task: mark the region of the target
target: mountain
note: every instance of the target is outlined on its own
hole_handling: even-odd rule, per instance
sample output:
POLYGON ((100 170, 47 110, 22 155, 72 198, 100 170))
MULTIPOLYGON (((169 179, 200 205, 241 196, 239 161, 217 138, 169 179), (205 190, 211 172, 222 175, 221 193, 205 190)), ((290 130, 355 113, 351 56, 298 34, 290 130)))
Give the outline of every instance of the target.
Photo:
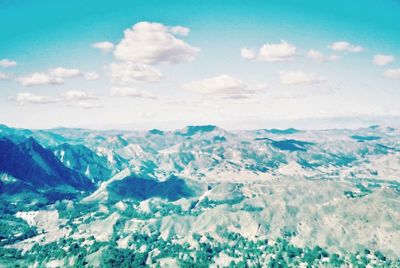
MULTIPOLYGON (((258 179, 278 175, 282 167, 295 162, 308 176, 348 176, 345 174, 356 174, 355 166, 371 166, 371 162, 379 161, 398 152, 399 133, 398 129, 375 126, 361 129, 340 129, 326 130, 268 129, 244 131, 228 131, 212 125, 192 126, 173 131, 163 131, 155 129, 148 131, 96 131, 85 129, 75 129, 61 128, 46 130, 13 129, 3 125, 0 129, 0 135, 19 143, 30 136, 38 140, 47 148, 51 148, 60 160, 82 174, 86 174, 96 183, 109 177, 128 167, 139 176, 163 179, 173 176, 186 178, 216 181, 244 177, 258 179)), ((364 169, 363 174, 373 178, 379 178, 379 169, 364 169)), ((393 176, 399 172, 396 166, 393 176)), ((291 169, 285 169, 286 175, 291 169)))
POLYGON ((65 166, 82 174, 91 179, 93 183, 99 182, 109 178, 112 174, 112 170, 108 167, 107 158, 100 156, 85 146, 83 145, 72 145, 67 143, 64 143, 52 149, 55 155, 65 166))
POLYGON ((176 131, 175 133, 178 135, 187 136, 192 136, 196 134, 203 134, 209 132, 211 132, 217 130, 217 127, 212 125, 205 125, 203 126, 187 126, 185 129, 176 131))
POLYGON ((8 174, 13 177, 36 188, 45 188, 65 185, 70 186, 78 190, 88 190, 93 189, 93 185, 91 181, 83 175, 75 171, 64 166, 55 156, 50 150, 44 148, 32 138, 29 138, 23 142, 16 144, 8 139, 6 138, 0 138, 0 172, 8 174))

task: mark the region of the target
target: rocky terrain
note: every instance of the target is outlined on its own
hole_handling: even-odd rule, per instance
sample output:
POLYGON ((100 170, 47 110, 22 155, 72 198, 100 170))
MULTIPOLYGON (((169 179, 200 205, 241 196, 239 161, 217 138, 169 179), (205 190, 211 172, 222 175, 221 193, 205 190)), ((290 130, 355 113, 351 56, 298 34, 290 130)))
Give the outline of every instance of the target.
POLYGON ((16 129, 1 125, 0 130, 0 245, 0 266, 68 267, 265 267, 400 267, 400 129, 376 126, 360 129, 304 130, 290 129, 270 129, 229 131, 213 126, 191 126, 175 131, 150 130, 142 132, 113 130, 105 131, 60 128, 45 130, 16 129))

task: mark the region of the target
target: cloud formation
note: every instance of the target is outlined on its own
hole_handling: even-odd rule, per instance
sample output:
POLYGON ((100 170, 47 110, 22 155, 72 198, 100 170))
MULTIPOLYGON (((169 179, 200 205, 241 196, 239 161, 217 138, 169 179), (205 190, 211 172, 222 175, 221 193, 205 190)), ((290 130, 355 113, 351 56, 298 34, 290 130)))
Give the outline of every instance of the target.
POLYGON ((317 84, 326 81, 326 79, 313 73, 306 73, 302 71, 280 71, 279 74, 281 83, 285 85, 306 85, 317 84))
POLYGON ((100 77, 99 76, 96 72, 86 72, 84 75, 84 79, 86 80, 93 81, 91 80, 96 80, 100 77))
POLYGON ((35 94, 27 92, 23 92, 25 93, 18 93, 16 97, 15 96, 15 100, 19 105, 32 104, 48 104, 55 103, 60 101, 60 99, 46 96, 35 95, 35 94))
POLYGON ((7 59, 3 59, 1 60, 0 61, 0 67, 9 68, 9 67, 13 67, 17 66, 17 62, 15 61, 14 61, 7 59))
POLYGON ((241 50, 240 50, 242 58, 246 59, 247 60, 252 60, 256 59, 257 55, 256 54, 253 50, 246 48, 241 48, 241 50))
POLYGON ((341 52, 351 52, 355 53, 356 52, 360 52, 364 50, 364 48, 363 47, 358 45, 354 45, 345 41, 338 41, 333 43, 328 47, 331 49, 331 50, 341 52))
POLYGON ((115 47, 114 55, 118 60, 149 64, 168 63, 173 64, 185 62, 193 60, 197 55, 200 49, 192 46, 175 36, 183 36, 189 34, 189 29, 181 26, 171 27, 166 26, 160 23, 144 22, 137 23, 130 28, 124 31, 124 37, 115 47))
POLYGON ((131 84, 137 82, 156 82, 161 80, 162 76, 161 72, 154 68, 149 65, 141 63, 135 63, 127 61, 128 62, 116 62, 112 63, 109 67, 110 73, 113 83, 121 85, 126 85, 131 84))
POLYGON ((134 88, 126 87, 114 87, 110 89, 110 95, 114 97, 125 97, 138 98, 157 99, 157 97, 144 91, 139 90, 134 88))
POLYGON ((56 68, 50 69, 48 73, 51 76, 57 78, 71 78, 76 77, 80 75, 80 71, 77 69, 71 69, 62 67, 58 67, 56 68))
POLYGON ((18 93, 14 99, 21 106, 29 104, 34 104, 38 105, 59 103, 65 106, 72 107, 87 109, 91 109, 103 107, 99 104, 94 102, 90 102, 90 100, 94 100, 98 98, 92 93, 90 91, 89 93, 81 91, 68 91, 60 94, 60 97, 54 97, 38 95, 28 92, 18 93))
POLYGON ((187 36, 189 34, 190 30, 188 28, 181 26, 175 26, 173 27, 169 27, 170 32, 175 35, 183 36, 187 36))
POLYGON ((114 44, 108 41, 102 41, 104 42, 99 42, 92 44, 92 47, 100 50, 104 53, 106 53, 111 52, 114 48, 114 44))
POLYGON ((92 93, 94 92, 87 92, 75 90, 72 90, 68 91, 61 93, 61 95, 64 99, 69 101, 82 100, 90 100, 97 99, 97 97, 92 93))
POLYGON ((94 80, 99 78, 98 74, 94 72, 89 72, 82 74, 80 70, 75 68, 70 68, 58 67, 50 69, 46 72, 37 72, 27 75, 18 77, 16 80, 20 85, 25 86, 51 85, 56 85, 63 84, 65 79, 73 78, 78 77, 82 77, 87 80, 94 80))
POLYGON ((61 84, 65 81, 61 78, 52 76, 46 73, 44 73, 36 72, 29 75, 17 78, 17 80, 21 86, 30 86, 47 85, 52 84, 54 85, 61 84))
POLYGON ((390 55, 376 54, 378 55, 374 55, 373 60, 372 60, 375 65, 382 66, 386 65, 393 62, 394 60, 394 56, 390 55))
POLYGON ((262 61, 273 62, 288 61, 294 59, 296 55, 297 50, 296 46, 293 45, 282 39, 280 43, 267 43, 263 45, 263 46, 259 48, 258 53, 253 50, 246 48, 241 48, 241 56, 245 59, 250 60, 254 60, 256 59, 262 61))
POLYGON ((400 79, 400 68, 398 69, 389 69, 385 71, 384 76, 391 79, 400 79))
POLYGON ((317 50, 312 49, 307 52, 307 57, 308 57, 314 60, 314 61, 321 62, 331 61, 335 61, 339 59, 339 56, 338 56, 334 54, 330 55, 331 56, 326 56, 321 52, 317 50))
POLYGON ((242 99, 249 98, 260 92, 266 86, 253 86, 248 84, 241 80, 231 76, 224 74, 214 77, 201 80, 192 81, 182 85, 182 88, 198 93, 205 95, 224 98, 231 99, 242 99))

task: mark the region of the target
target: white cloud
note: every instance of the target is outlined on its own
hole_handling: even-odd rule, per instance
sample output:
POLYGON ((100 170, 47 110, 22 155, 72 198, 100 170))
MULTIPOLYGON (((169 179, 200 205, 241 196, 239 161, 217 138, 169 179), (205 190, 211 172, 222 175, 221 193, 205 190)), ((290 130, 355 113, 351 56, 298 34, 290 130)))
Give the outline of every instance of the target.
POLYGON ((202 80, 192 81, 182 85, 182 88, 199 93, 205 95, 213 96, 217 97, 233 99, 240 99, 249 98, 254 95, 261 91, 266 86, 253 86, 248 84, 241 80, 225 74, 222 75, 202 80))
POLYGON ((100 77, 99 76, 96 72, 86 72, 84 75, 84 79, 87 80, 96 80, 100 77))
POLYGON ((4 73, 0 72, 0 80, 5 80, 9 79, 9 75, 4 73))
POLYGON ((98 98, 92 93, 88 93, 81 91, 68 91, 60 94, 61 98, 57 98, 53 97, 37 95, 29 92, 19 93, 14 99, 19 105, 34 104, 48 104, 65 102, 65 106, 75 107, 87 109, 99 108, 102 107, 99 103, 88 102, 85 100, 92 100, 98 98))
POLYGON ((51 69, 46 73, 42 72, 36 72, 29 75, 19 77, 17 80, 21 86, 27 86, 48 85, 52 84, 55 85, 64 83, 64 78, 72 78, 80 75, 80 71, 77 69, 70 69, 62 67, 59 67, 51 69))
POLYGON ((92 44, 92 47, 100 50, 104 53, 107 53, 113 50, 114 48, 114 44, 108 41, 102 41, 104 42, 99 42, 92 44))
POLYGON ((28 92, 23 92, 25 93, 20 93, 15 97, 15 101, 20 105, 31 104, 46 104, 55 103, 60 101, 60 99, 46 96, 42 96, 36 95, 33 94, 28 92))
POLYGON ((115 57, 120 60, 136 62, 148 64, 167 63, 179 63, 189 61, 194 59, 198 53, 200 49, 192 46, 188 44, 181 39, 177 39, 175 35, 183 35, 188 34, 189 30, 187 28, 179 26, 173 27, 169 27, 159 23, 139 22, 124 31, 124 38, 116 45, 114 53, 115 57))
POLYGON ((296 55, 297 48, 293 45, 282 39, 280 43, 267 43, 262 46, 258 51, 258 55, 253 51, 247 48, 241 48, 241 56, 246 59, 252 60, 253 59, 257 59, 261 61, 274 62, 293 60, 296 55))
POLYGON ((162 79, 162 75, 160 71, 148 65, 140 63, 126 62, 116 62, 109 65, 110 75, 112 79, 115 84, 125 85, 130 84, 136 82, 156 82, 162 79))
POLYGON ((174 26, 176 27, 171 27, 169 28, 171 33, 175 35, 186 36, 189 34, 190 30, 188 28, 181 26, 174 26))
MULTIPOLYGON (((58 67, 49 70, 46 72, 37 72, 24 76, 18 77, 16 80, 20 85, 25 86, 48 85, 52 84, 55 85, 64 83, 64 79, 77 77, 82 75, 79 69, 71 68, 58 67)), ((88 72, 83 75, 83 79, 90 80, 94 80, 99 77, 97 73, 92 72, 88 72)))
POLYGON ((256 58, 256 54, 253 50, 245 48, 241 48, 241 50, 240 50, 242 58, 249 60, 257 59, 256 58))
POLYGON ((296 50, 297 50, 295 46, 283 40, 279 43, 273 43, 269 44, 269 43, 265 44, 260 48, 259 55, 260 60, 271 61, 269 62, 280 61, 284 61, 293 59, 296 54, 296 50))
POLYGON ((322 52, 312 49, 307 52, 307 56, 312 59, 318 62, 334 61, 340 58, 338 56, 334 54, 333 54, 329 56, 325 56, 322 52))
POLYGON ((61 96, 65 99, 69 101, 78 100, 86 100, 97 99, 97 97, 92 93, 94 92, 87 92, 74 90, 70 90, 72 91, 69 91, 61 93, 61 96))
POLYGON ((76 77, 80 75, 80 71, 77 69, 70 69, 62 67, 58 67, 49 70, 49 75, 53 77, 60 78, 71 78, 76 77))
POLYGON ((287 85, 304 85, 317 84, 326 81, 326 79, 313 73, 305 73, 301 71, 282 71, 279 73, 280 77, 281 83, 287 85))
POLYGON ((374 55, 373 60, 374 65, 383 66, 393 62, 394 60, 394 56, 390 55, 376 54, 378 55, 374 55))
POLYGON ((0 61, 0 67, 8 68, 9 67, 13 67, 17 66, 17 62, 15 61, 14 61, 7 59, 3 59, 1 60, 0 61))
POLYGON ((400 68, 398 69, 389 69, 385 71, 384 76, 391 79, 400 79, 400 68))
POLYGON ((328 47, 331 49, 335 51, 342 52, 346 51, 349 52, 360 52, 364 50, 362 46, 356 45, 351 44, 345 41, 338 41, 333 43, 328 47))
POLYGON ((313 50, 309 50, 307 54, 308 57, 317 61, 321 61, 319 62, 325 61, 325 56, 319 51, 315 50, 311 49, 313 50))
POLYGON ((110 91, 110 95, 116 97, 123 97, 140 98, 157 99, 157 97, 144 91, 138 90, 134 88, 126 87, 112 87, 110 91))
POLYGON ((66 106, 73 107, 81 108, 86 109, 93 109, 102 108, 103 106, 101 104, 97 103, 81 101, 79 102, 75 102, 67 103, 66 106))
POLYGON ((21 86, 27 86, 46 85, 53 84, 61 84, 64 82, 62 78, 58 77, 54 77, 50 75, 49 74, 36 72, 26 76, 24 76, 17 78, 17 80, 21 86))

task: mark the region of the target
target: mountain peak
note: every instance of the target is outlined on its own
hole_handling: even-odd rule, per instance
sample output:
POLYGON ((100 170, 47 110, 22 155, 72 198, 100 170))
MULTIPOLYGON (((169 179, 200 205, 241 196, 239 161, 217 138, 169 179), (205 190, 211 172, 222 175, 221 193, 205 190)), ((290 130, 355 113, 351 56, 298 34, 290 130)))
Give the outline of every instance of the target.
POLYGON ((152 129, 148 131, 148 134, 155 135, 164 135, 164 131, 157 129, 152 129))
POLYGON ((182 130, 177 131, 177 134, 184 136, 190 136, 194 135, 198 133, 203 133, 215 131, 218 127, 214 125, 201 125, 197 126, 188 126, 186 127, 182 130))
POLYGON ((267 132, 273 134, 279 135, 283 135, 294 134, 300 132, 300 130, 294 128, 280 129, 273 128, 271 129, 264 130, 267 132))
POLYGON ((3 124, 0 123, 0 129, 10 129, 7 125, 3 124))

